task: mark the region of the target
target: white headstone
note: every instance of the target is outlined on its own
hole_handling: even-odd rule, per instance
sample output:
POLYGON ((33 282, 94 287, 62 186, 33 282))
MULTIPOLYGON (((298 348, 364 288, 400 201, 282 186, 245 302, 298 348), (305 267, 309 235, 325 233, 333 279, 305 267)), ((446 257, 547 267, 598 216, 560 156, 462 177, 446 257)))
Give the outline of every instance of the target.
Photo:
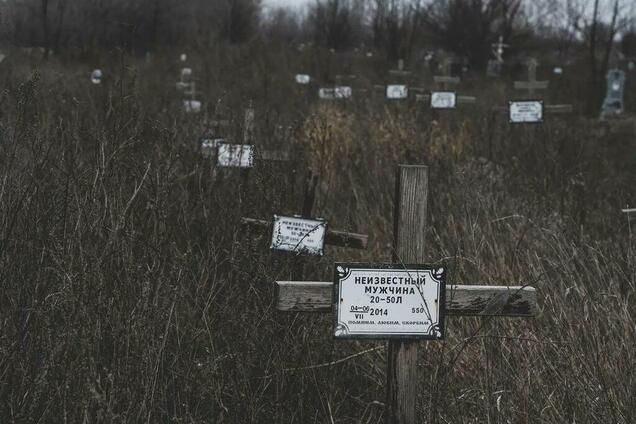
POLYGON ((318 94, 320 99, 334 99, 335 97, 335 89, 333 88, 320 88, 318 94))
POLYGON ((183 52, 180 56, 180 61, 182 62, 186 62, 187 60, 187 55, 184 53, 183 52))

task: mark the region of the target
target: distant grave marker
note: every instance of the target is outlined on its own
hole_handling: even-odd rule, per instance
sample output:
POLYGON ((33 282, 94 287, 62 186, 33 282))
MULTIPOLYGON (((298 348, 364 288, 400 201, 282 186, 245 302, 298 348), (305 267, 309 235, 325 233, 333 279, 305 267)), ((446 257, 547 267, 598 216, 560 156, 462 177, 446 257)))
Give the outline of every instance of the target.
POLYGON ((93 70, 90 76, 90 79, 93 84, 99 84, 102 82, 103 74, 101 70, 100 69, 97 69, 93 70))
POLYGON ((517 90, 526 91, 528 97, 525 99, 510 100, 507 107, 495 107, 494 110, 508 114, 509 122, 513 124, 532 123, 542 123, 546 114, 567 114, 573 112, 573 107, 569 104, 548 105, 542 100, 535 97, 535 91, 540 90, 546 90, 549 85, 549 81, 538 81, 536 78, 536 72, 538 65, 536 58, 530 58, 526 62, 528 73, 528 81, 514 81, 514 88, 517 90))
POLYGON ((430 99, 430 107, 433 109, 455 109, 457 102, 457 96, 455 92, 447 91, 435 91, 431 92, 430 99))
POLYGON ((312 255, 323 255, 324 249, 324 245, 327 223, 324 219, 312 219, 295 216, 296 217, 274 215, 272 237, 270 248, 277 250, 296 252, 303 252, 312 255))
POLYGON ((626 78, 624 71, 617 69, 612 69, 608 71, 606 78, 607 83, 606 94, 602 105, 601 114, 601 119, 622 114, 624 110, 624 90, 626 78))
POLYGON ((428 94, 416 94, 416 101, 428 101, 431 109, 456 109, 457 104, 474 104, 477 99, 473 96, 467 96, 459 95, 448 87, 459 85, 461 81, 459 77, 452 76, 452 66, 453 62, 451 58, 445 58, 442 62, 441 67, 442 71, 442 75, 435 75, 434 78, 435 89, 428 94))
POLYGON ((224 143, 222 142, 217 144, 217 166, 222 167, 252 168, 254 165, 254 146, 250 145, 224 143))
POLYGON ((543 101, 539 100, 533 100, 529 101, 509 101, 509 123, 539 123, 543 122, 543 101))
POLYGON ((538 66, 538 62, 535 58, 531 58, 526 62, 528 73, 528 81, 514 81, 514 88, 518 90, 526 90, 529 97, 533 97, 536 90, 546 90, 549 85, 549 81, 537 81, 536 76, 536 71, 538 66))
POLYGON ((498 43, 492 44, 491 49, 492 53, 495 58, 494 60, 489 60, 487 68, 487 76, 494 77, 500 77, 501 75, 504 63, 503 54, 505 48, 509 47, 509 45, 503 43, 503 36, 499 36, 498 43))
POLYGON ((386 86, 386 99, 397 100, 404 99, 408 98, 408 89, 406 85, 391 84, 386 86))
POLYGON ((308 75, 304 74, 298 74, 295 76, 295 80, 297 84, 306 85, 310 83, 311 79, 312 78, 308 75))

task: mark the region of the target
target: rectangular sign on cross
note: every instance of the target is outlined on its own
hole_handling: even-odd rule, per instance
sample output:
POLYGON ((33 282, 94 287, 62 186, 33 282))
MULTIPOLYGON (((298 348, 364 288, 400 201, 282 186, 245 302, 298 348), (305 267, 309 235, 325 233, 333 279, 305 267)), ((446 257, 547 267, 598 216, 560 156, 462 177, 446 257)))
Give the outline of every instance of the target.
POLYGON ((445 283, 446 268, 420 265, 381 264, 336 263, 334 275, 334 337, 339 338, 373 338, 377 339, 394 338, 442 339, 444 331, 445 283))
POLYGON ((352 94, 352 88, 349 86, 336 86, 334 90, 334 96, 336 99, 340 99, 351 98, 352 94))
POLYGON ((398 85, 395 84, 386 86, 386 95, 387 99, 406 99, 408 96, 408 89, 406 85, 398 85))
POLYGON ((309 75, 305 74, 298 74, 295 76, 295 80, 297 84, 300 84, 305 85, 310 83, 311 78, 309 75))
POLYGON ((432 91, 430 97, 430 107, 433 109, 455 109, 457 102, 457 97, 455 92, 447 91, 432 91))
POLYGON ((254 166, 254 149, 252 145, 247 145, 223 143, 219 143, 217 147, 217 165, 221 167, 228 167, 251 168, 254 166))
POLYGON ((539 123, 543 122, 543 101, 539 100, 527 100, 523 101, 509 101, 509 119, 510 123, 539 123))
POLYGON ((323 219, 311 219, 305 218, 274 215, 271 248, 276 250, 280 250, 305 253, 323 256, 327 222, 323 219))

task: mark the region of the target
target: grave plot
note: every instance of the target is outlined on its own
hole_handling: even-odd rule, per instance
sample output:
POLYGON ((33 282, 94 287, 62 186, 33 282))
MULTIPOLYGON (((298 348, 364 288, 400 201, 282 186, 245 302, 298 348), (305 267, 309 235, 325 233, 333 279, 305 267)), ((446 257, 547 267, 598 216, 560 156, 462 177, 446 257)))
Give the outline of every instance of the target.
POLYGON ((442 75, 434 75, 434 82, 435 88, 427 94, 418 94, 415 100, 420 101, 428 102, 431 109, 435 110, 442 109, 456 109, 458 104, 475 104, 476 98, 472 96, 459 95, 451 88, 460 84, 461 80, 459 77, 453 76, 451 70, 453 62, 451 58, 445 58, 442 62, 442 75))
POLYGON ((373 85, 374 92, 382 92, 385 99, 390 101, 407 100, 409 96, 409 80, 412 74, 412 71, 405 70, 404 65, 404 60, 399 58, 397 68, 389 70, 389 78, 387 84, 377 84, 373 85))
POLYGON ((446 332, 445 320, 447 316, 513 317, 531 317, 537 312, 536 290, 528 286, 485 286, 448 284, 448 270, 440 264, 426 264, 425 234, 427 226, 428 168, 423 166, 399 166, 396 186, 393 264, 372 263, 368 264, 334 263, 334 280, 329 282, 277 281, 277 309, 288 312, 324 312, 332 314, 332 333, 335 338, 374 339, 388 339, 388 347, 385 416, 388 423, 411 424, 422 422, 422 417, 416 414, 418 393, 422 390, 418 385, 418 347, 421 339, 440 340, 446 332))
MULTIPOLYGON (((329 245, 357 249, 366 249, 368 244, 368 236, 363 234, 328 229, 328 221, 323 218, 313 216, 313 209, 315 202, 315 196, 318 178, 310 173, 306 183, 301 214, 292 216, 284 215, 274 215, 272 221, 243 217, 241 222, 245 228, 251 231, 255 231, 254 235, 271 234, 270 249, 295 253, 297 255, 313 255, 323 256, 325 245, 329 245)), ((293 274, 294 278, 302 278, 305 264, 304 258, 297 256, 293 274)))
POLYGON ((514 81, 514 89, 525 92, 523 99, 509 100, 507 108, 496 107, 494 110, 508 115, 508 121, 512 124, 537 123, 543 123, 545 114, 568 114, 573 112, 573 106, 568 104, 548 105, 536 92, 539 90, 547 90, 549 85, 549 81, 538 81, 536 77, 536 72, 538 65, 537 59, 530 58, 526 63, 528 74, 528 81, 514 81))

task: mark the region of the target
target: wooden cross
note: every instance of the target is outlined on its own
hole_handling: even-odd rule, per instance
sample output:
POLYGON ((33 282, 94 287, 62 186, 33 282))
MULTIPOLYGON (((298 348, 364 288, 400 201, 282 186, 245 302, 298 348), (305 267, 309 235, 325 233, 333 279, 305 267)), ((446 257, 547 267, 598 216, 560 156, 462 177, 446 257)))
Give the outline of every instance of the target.
MULTIPOLYGON (((244 133, 243 131, 244 144, 249 145, 254 144, 255 140, 255 112, 251 100, 247 109, 246 107, 244 118, 244 133)), ((256 148, 256 158, 259 160, 279 162, 285 162, 289 161, 289 152, 281 150, 272 150, 260 149, 256 148)))
POLYGON ((546 90, 549 85, 549 81, 537 81, 536 76, 536 70, 538 66, 538 61, 534 58, 530 58, 526 63, 528 71, 528 81, 514 81, 514 88, 518 90, 526 90, 531 99, 535 94, 535 90, 546 90))
MULTIPOLYGON (((450 90, 450 86, 458 85, 461 81, 459 77, 452 76, 452 59, 447 57, 442 62, 442 75, 434 75, 434 82, 436 87, 442 91, 446 91, 450 90)), ((477 99, 473 96, 456 95, 456 104, 474 104, 477 99)), ((416 101, 430 101, 431 95, 429 94, 416 94, 416 101)))
POLYGON ((395 69, 389 70, 389 75, 404 79, 409 77, 411 75, 411 71, 408 71, 404 69, 404 60, 399 58, 397 66, 397 69, 395 69))
MULTIPOLYGON (((339 231, 327 229, 324 240, 324 245, 332 245, 356 249, 366 249, 368 245, 368 235, 350 232, 339 231)), ((318 183, 318 177, 310 173, 305 188, 302 207, 301 218, 311 218, 315 199, 316 188, 318 183)), ((273 227, 273 223, 265 220, 243 217, 240 224, 254 229, 259 232, 264 233, 271 231, 273 227)), ((304 258, 298 257, 292 274, 292 278, 303 278, 304 266, 304 258)))
POLYGON ((493 44, 491 45, 493 54, 495 57, 498 63, 503 64, 504 62, 503 58, 504 48, 510 47, 509 46, 509 45, 503 43, 503 36, 499 36, 498 43, 493 44))
MULTIPOLYGON (((396 181, 396 192, 394 220, 395 235, 394 262, 402 264, 421 264, 426 260, 424 235, 427 229, 428 168, 424 166, 402 166, 398 170, 398 177, 396 181)), ((445 296, 446 315, 451 316, 509 317, 533 317, 537 312, 536 292, 534 288, 526 286, 447 285, 445 296)), ((386 410, 387 423, 396 424, 413 424, 422 420, 416 416, 417 395, 419 391, 417 373, 418 341, 409 339, 391 339, 388 343, 387 397, 386 410)), ((297 312, 332 312, 333 282, 277 281, 277 309, 282 311, 297 312)))
POLYGON ((620 210, 627 215, 628 221, 630 223, 633 217, 636 217, 636 208, 628 208, 620 210))
MULTIPOLYGON (((536 76, 536 71, 538 64, 536 58, 532 58, 527 61, 528 73, 528 81, 514 81, 514 88, 518 90, 526 90, 531 100, 535 94, 535 90, 546 90, 549 85, 549 81, 537 81, 536 76)), ((544 114, 568 114, 573 112, 573 106, 570 104, 559 104, 553 105, 543 104, 543 110, 544 114)), ((508 113, 508 107, 496 107, 495 110, 501 112, 508 113)))

